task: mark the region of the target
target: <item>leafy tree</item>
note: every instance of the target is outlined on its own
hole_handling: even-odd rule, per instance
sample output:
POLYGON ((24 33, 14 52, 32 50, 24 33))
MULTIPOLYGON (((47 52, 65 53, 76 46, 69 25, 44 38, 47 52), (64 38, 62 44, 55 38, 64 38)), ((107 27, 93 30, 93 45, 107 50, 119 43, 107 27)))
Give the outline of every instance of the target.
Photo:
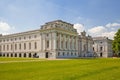
POLYGON ((120 56, 120 30, 119 28, 114 37, 114 39, 112 45, 113 50, 116 54, 120 56))

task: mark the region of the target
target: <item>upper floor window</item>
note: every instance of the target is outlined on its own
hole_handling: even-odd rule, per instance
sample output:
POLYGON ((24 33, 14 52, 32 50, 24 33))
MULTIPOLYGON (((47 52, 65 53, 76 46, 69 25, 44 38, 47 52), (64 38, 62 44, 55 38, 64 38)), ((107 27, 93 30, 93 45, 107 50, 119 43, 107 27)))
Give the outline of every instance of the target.
POLYGON ((29 43, 29 49, 31 49, 31 43, 29 43))
POLYGON ((100 47, 100 51, 102 51, 103 47, 100 47))
POLYGON ((47 38, 49 35, 50 34, 46 34, 47 38))
POLYGON ((34 35, 34 38, 38 37, 36 36, 38 35, 34 35))
POLYGON ((31 39, 31 36, 29 36, 29 39, 31 39))
POLYGON ((21 40, 21 37, 19 37, 19 40, 21 40))
POLYGON ((21 51, 21 44, 19 44, 19 48, 21 51))
POLYGON ((49 48, 49 41, 47 41, 47 48, 49 48))
POLYGON ((26 37, 23 38, 26 39, 26 37))
POLYGON ((15 42, 17 39, 18 38, 15 38, 15 42))
POLYGON ((17 50, 17 44, 15 44, 15 50, 17 50))
POLYGON ((24 51, 26 48, 26 43, 24 43, 24 51))
POLYGON ((37 49, 37 42, 35 42, 34 45, 35 49, 37 49))
POLYGON ((9 45, 7 45, 7 50, 9 50, 9 45))

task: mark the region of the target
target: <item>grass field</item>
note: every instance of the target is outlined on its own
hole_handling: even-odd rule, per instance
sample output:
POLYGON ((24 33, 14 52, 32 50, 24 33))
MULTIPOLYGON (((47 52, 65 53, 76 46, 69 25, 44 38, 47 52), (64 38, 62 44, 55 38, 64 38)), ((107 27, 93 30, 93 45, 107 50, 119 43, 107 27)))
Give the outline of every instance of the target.
POLYGON ((81 59, 63 60, 48 60, 34 59, 10 58, 0 58, 0 62, 4 62, 2 63, 0 63, 0 80, 120 80, 120 59, 111 59, 113 58, 105 59, 81 59), (36 61, 28 62, 13 62, 16 61, 20 61, 27 60, 34 60, 36 61), (7 61, 14 61, 9 63, 3 63, 7 61))

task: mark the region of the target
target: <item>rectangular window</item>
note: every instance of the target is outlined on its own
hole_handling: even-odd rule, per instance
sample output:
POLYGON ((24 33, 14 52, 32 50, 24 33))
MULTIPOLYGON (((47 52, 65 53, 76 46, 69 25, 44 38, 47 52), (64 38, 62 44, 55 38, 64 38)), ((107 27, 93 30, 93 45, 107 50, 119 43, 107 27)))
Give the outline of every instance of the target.
POLYGON ((15 50, 17 50, 17 44, 15 44, 15 50))
POLYGON ((11 45, 11 51, 13 48, 11 43, 11 45))
POLYGON ((24 43, 24 51, 26 48, 26 43, 24 43))
POLYGON ((37 49, 37 42, 35 42, 34 45, 35 49, 37 49))
POLYGON ((21 51, 21 44, 19 44, 19 48, 21 51))
POLYGON ((49 48, 49 41, 47 41, 47 48, 49 48))
POLYGON ((31 43, 29 43, 29 49, 31 49, 31 43))

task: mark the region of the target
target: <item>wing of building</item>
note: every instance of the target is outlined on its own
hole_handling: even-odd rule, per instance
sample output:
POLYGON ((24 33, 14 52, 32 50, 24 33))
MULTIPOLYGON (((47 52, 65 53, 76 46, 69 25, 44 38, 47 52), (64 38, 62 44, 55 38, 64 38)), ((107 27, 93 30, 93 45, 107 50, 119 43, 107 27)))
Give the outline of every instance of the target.
POLYGON ((113 56, 112 45, 112 40, 111 40, 106 37, 95 37, 93 38, 94 42, 93 49, 95 54, 97 55, 95 56, 102 57, 112 57, 113 56))
POLYGON ((18 33, 6 35, 0 35, 0 56, 9 57, 31 57, 48 58, 69 58, 86 57, 90 57, 94 56, 93 47, 93 40, 91 36, 86 36, 86 32, 85 31, 80 34, 82 35, 78 35, 77 31, 78 30, 74 29, 73 24, 65 22, 61 20, 56 20, 54 21, 48 22, 41 26, 41 28, 36 30, 29 31, 18 33))

